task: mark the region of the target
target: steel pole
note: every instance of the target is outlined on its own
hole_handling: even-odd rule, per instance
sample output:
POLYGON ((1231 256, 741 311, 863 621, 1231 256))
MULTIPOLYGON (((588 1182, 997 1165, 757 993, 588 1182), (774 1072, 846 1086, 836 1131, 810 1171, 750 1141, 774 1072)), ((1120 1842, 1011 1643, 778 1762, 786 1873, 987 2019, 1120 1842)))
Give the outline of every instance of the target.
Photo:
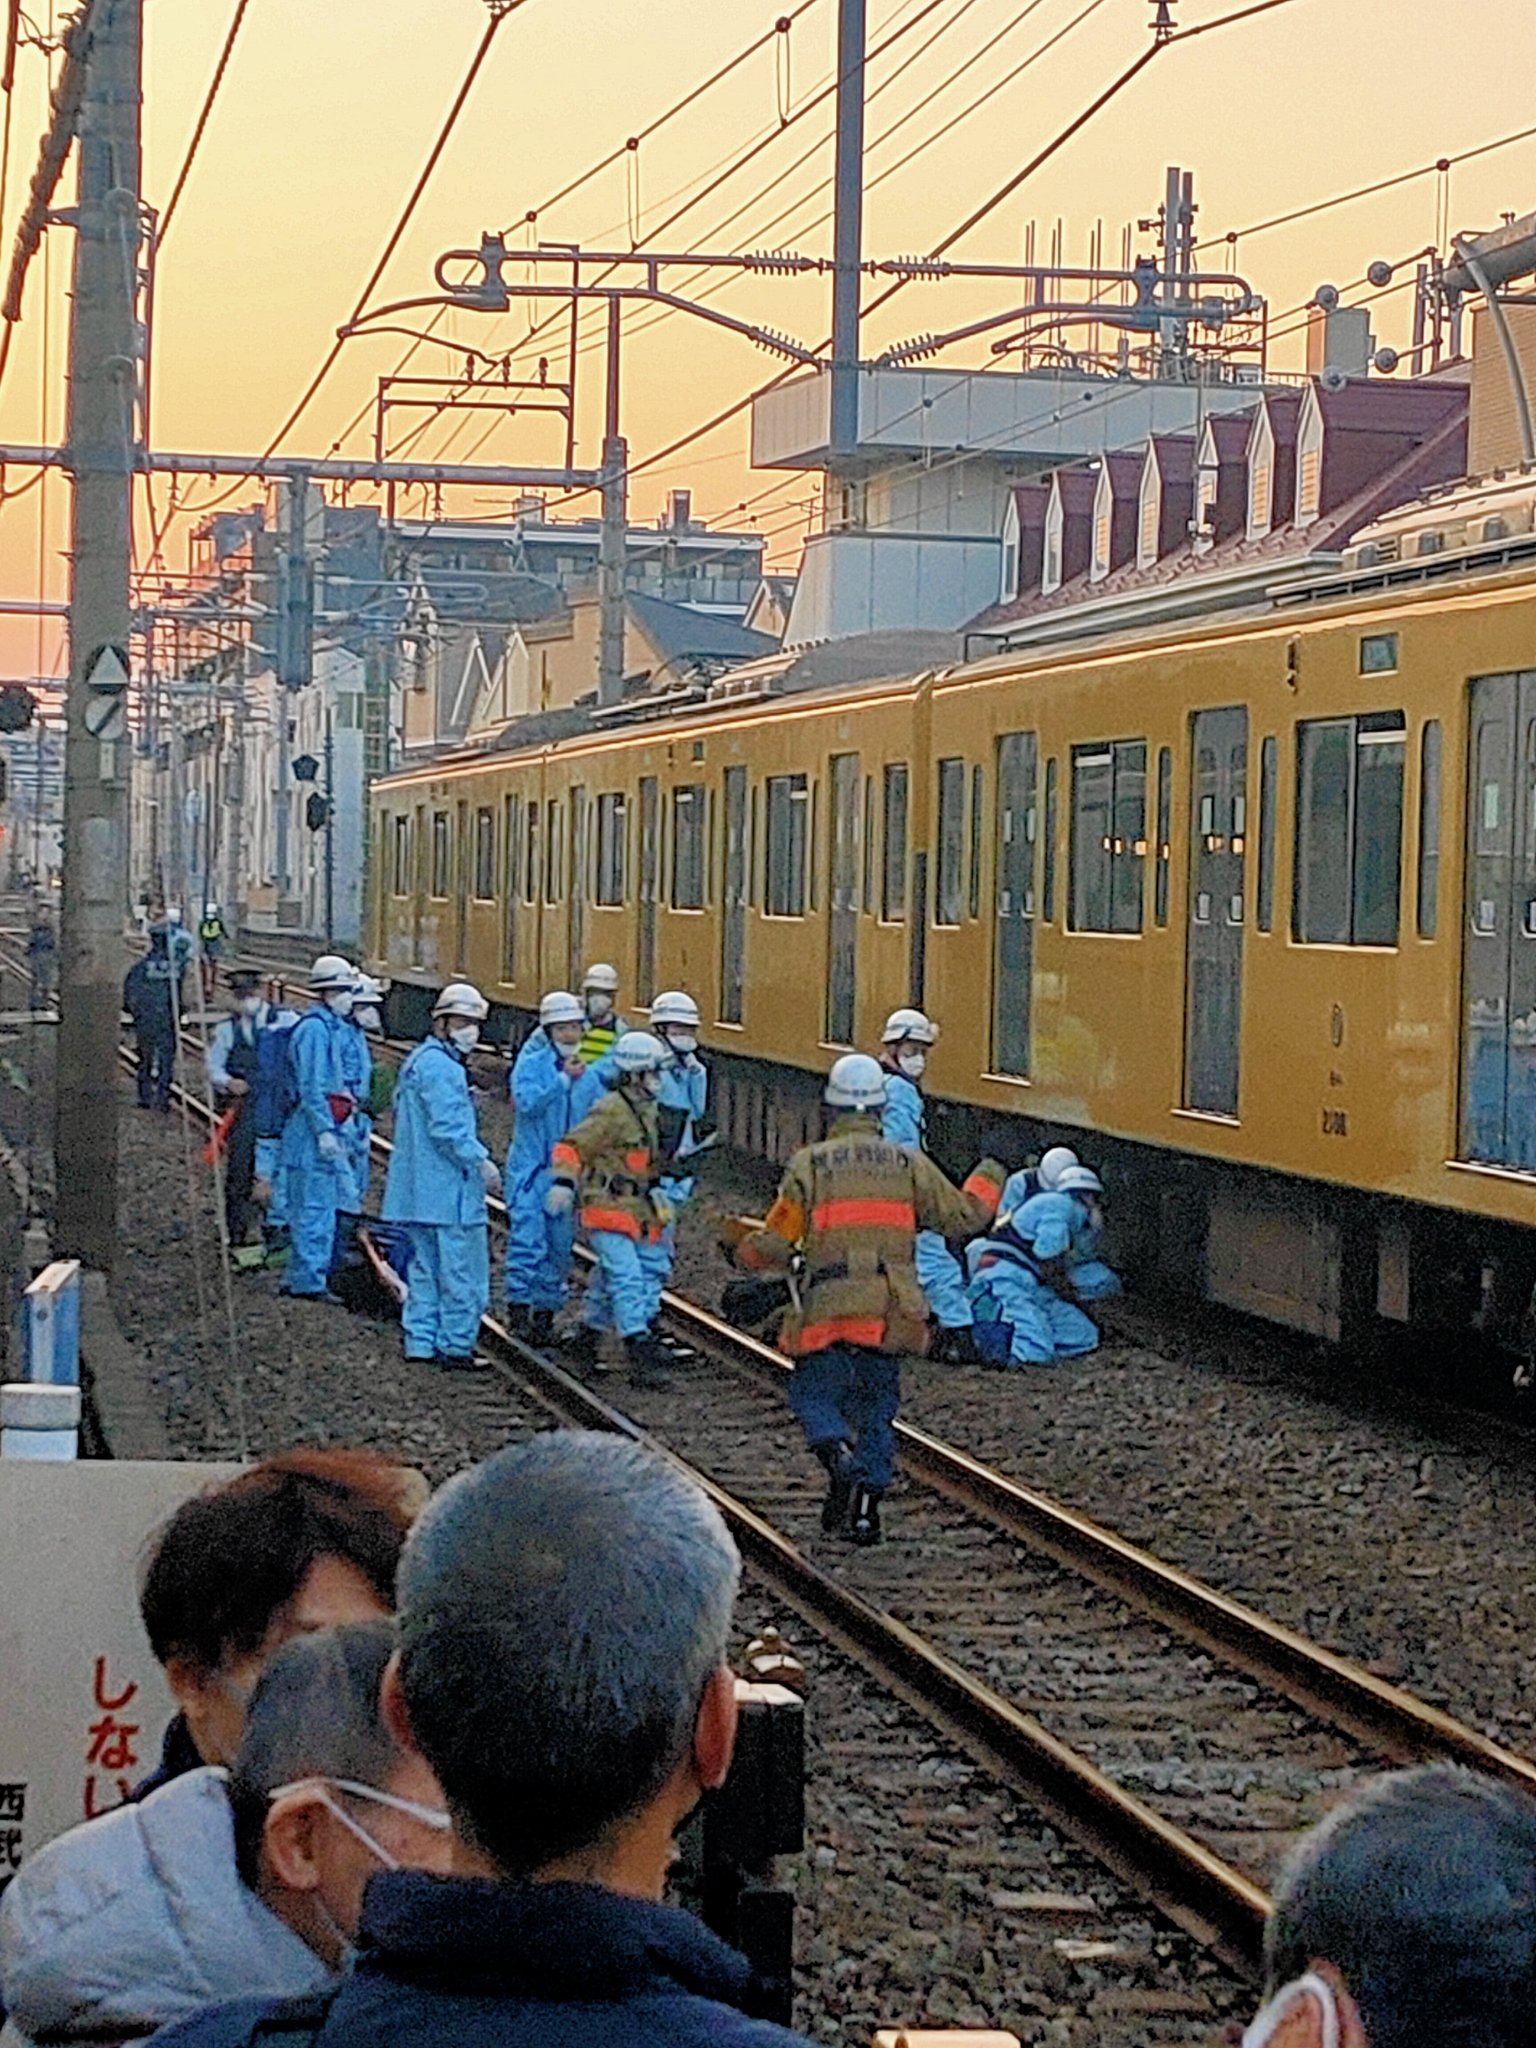
POLYGON ((598 705, 607 708, 622 701, 625 658, 625 594, 628 517, 628 446, 620 431, 620 301, 615 297, 609 301, 605 427, 602 455, 602 494, 598 574, 599 638, 598 705))
POLYGON ((132 481, 136 464, 138 352, 135 312, 140 227, 140 153, 142 0, 102 0, 96 18, 79 121, 77 236, 73 263, 67 441, 72 488, 68 712, 55 1137, 56 1198, 55 1251, 110 1274, 115 1258, 118 1154, 118 1029, 124 961, 129 740, 95 737, 87 726, 88 679, 103 649, 127 649, 131 626, 129 595, 132 481))
POLYGON ((327 950, 334 944, 334 747, 332 713, 326 709, 324 732, 324 764, 326 812, 324 828, 324 933, 327 950))
POLYGON ((866 33, 866 0, 841 0, 839 9, 833 258, 834 263, 830 411, 830 449, 833 457, 852 457, 859 444, 859 381, 866 33))

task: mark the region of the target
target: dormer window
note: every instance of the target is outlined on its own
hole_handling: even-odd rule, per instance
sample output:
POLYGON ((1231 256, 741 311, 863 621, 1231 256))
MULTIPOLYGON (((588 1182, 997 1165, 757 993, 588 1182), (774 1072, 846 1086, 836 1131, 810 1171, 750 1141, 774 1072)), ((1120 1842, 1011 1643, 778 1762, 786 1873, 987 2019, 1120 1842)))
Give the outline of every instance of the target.
POLYGON ((1011 496, 1005 513, 1002 536, 1000 592, 1000 601, 1005 603, 1013 601, 1019 597, 1020 527, 1017 506, 1011 496))
POLYGON ((1321 468, 1323 455, 1324 427, 1322 412, 1314 389, 1309 391, 1303 407, 1298 446, 1297 523, 1304 525, 1316 520, 1321 515, 1321 468))
POLYGON ((1250 454, 1247 532, 1249 539, 1263 538, 1271 530, 1274 462, 1275 450, 1273 432, 1265 410, 1261 409, 1256 417, 1250 454))
POLYGON ((1162 504, 1161 476, 1157 463, 1149 453, 1141 480, 1139 505, 1137 562, 1139 568, 1146 569, 1156 564, 1158 554, 1162 504))
POLYGON ((1091 580, 1097 582, 1105 579, 1110 572, 1111 560, 1113 515, 1113 491, 1108 464, 1100 464, 1094 504, 1091 580))
POLYGON ((1043 594, 1050 594, 1061 588, 1063 579, 1063 535, 1064 517, 1059 488, 1053 491, 1047 510, 1045 523, 1041 588, 1043 594))

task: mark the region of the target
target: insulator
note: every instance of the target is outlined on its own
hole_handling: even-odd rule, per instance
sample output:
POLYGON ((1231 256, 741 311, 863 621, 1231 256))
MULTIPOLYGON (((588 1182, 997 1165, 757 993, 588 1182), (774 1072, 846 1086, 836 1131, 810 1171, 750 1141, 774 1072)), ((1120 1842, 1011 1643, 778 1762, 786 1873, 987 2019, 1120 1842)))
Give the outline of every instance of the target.
POLYGON ((793 343, 788 337, 774 330, 763 328, 754 331, 752 338, 758 345, 771 352, 783 354, 793 360, 799 360, 802 352, 797 344, 793 343))
POLYGON ((798 269, 806 261, 797 252, 778 250, 751 251, 746 258, 747 266, 756 271, 781 274, 798 269))
POLYGON ((917 360, 936 353, 939 347, 939 338, 931 331, 917 336, 886 351, 885 359, 893 364, 917 360))

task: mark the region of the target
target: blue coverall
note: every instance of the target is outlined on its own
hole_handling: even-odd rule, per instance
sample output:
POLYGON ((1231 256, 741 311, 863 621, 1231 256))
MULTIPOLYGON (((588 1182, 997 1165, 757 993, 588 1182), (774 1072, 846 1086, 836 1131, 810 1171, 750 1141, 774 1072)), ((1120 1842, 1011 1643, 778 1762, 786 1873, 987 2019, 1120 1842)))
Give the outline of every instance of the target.
MULTIPOLYGON (((915 1269, 931 1312, 941 1327, 948 1330, 968 1328, 973 1320, 963 1269, 940 1233, 920 1231, 915 1242, 915 1269)), ((886 1099, 882 1115, 882 1137, 911 1151, 925 1151, 925 1106, 921 1090, 906 1076, 886 1068, 886 1099)))
MULTIPOLYGON (((658 1102, 660 1112, 681 1111, 686 1119, 672 1162, 673 1170, 661 1175, 658 1189, 675 1214, 691 1199, 694 1183, 692 1175, 676 1170, 695 1148, 694 1119, 704 1116, 708 1098, 708 1071, 696 1053, 673 1057, 663 1069, 658 1102)), ((647 1288, 648 1322, 653 1321, 660 1310, 661 1296, 670 1279, 676 1253, 676 1226, 670 1222, 655 1241, 639 1245, 639 1257, 647 1288)))
POLYGON ((575 1238, 575 1215, 548 1216, 543 1203, 551 1183, 550 1158, 555 1143, 584 1116, 604 1090, 593 1067, 574 1080, 562 1072, 565 1055, 540 1027, 525 1041, 515 1060, 509 1086, 516 1119, 504 1177, 504 1195, 509 1212, 505 1276, 507 1304, 539 1310, 557 1311, 564 1302, 575 1238))
POLYGON ((334 1251, 337 1212, 353 1212, 359 1207, 345 1127, 351 1116, 338 1121, 330 1097, 352 1099, 347 1064, 347 1040, 356 1034, 349 1022, 322 1004, 305 1012, 288 1038, 289 1087, 298 1100, 284 1123, 279 1166, 285 1177, 291 1248, 284 1291, 297 1296, 324 1294, 334 1251), (328 1132, 338 1141, 331 1158, 323 1156, 322 1141, 328 1132))
POLYGON ((359 1106, 344 1135, 357 1195, 356 1207, 359 1212, 365 1208, 371 1175, 371 1140, 373 1124, 364 1107, 368 1099, 374 1064, 372 1052, 365 1032, 353 1019, 347 1018, 349 1037, 343 1041, 343 1058, 348 1077, 348 1088, 359 1106))
POLYGON ((383 1219, 408 1224, 411 1250, 407 1294, 402 1316, 406 1357, 413 1360, 470 1357, 490 1298, 486 1197, 481 1168, 489 1153, 478 1136, 464 1060, 443 1040, 431 1036, 409 1055, 399 1071, 393 1110, 393 1143, 382 1209, 383 1219))
POLYGON ((997 1365, 1049 1364, 1087 1355, 1098 1348, 1098 1329, 1082 1309, 1057 1290, 1045 1273, 1056 1262, 1062 1285, 1084 1299, 1099 1299, 1118 1291, 1118 1278, 1097 1260, 1076 1254, 1091 1251, 1097 1235, 1085 1204, 1069 1193, 1044 1193, 1033 1196, 992 1234, 966 1247, 978 1348, 997 1365))

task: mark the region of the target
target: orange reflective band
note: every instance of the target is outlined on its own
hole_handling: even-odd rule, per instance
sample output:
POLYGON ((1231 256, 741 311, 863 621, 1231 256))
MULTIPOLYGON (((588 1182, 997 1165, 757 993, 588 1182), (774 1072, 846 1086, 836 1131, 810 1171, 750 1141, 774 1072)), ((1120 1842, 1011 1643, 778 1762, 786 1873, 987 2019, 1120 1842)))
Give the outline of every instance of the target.
POLYGON ((575 1147, 562 1140, 556 1143, 552 1152, 552 1162, 555 1166, 568 1169, 573 1173, 579 1174, 581 1166, 580 1154, 575 1147))
POLYGON ((818 1231, 865 1229, 916 1230, 916 1214, 912 1203, 898 1200, 863 1198, 845 1198, 821 1203, 812 1211, 811 1226, 818 1231))
POLYGON ((638 1220, 626 1211, 590 1206, 583 1207, 581 1218, 584 1227, 590 1230, 605 1231, 638 1240, 641 1234, 638 1220))
POLYGON ((827 1318, 821 1323, 805 1326, 792 1336, 792 1355, 800 1355, 828 1348, 836 1344, 845 1343, 872 1349, 879 1349, 884 1341, 887 1327, 883 1318, 857 1317, 827 1318))
POLYGON ((788 1196, 780 1195, 775 1201, 762 1227, 766 1231, 792 1245, 800 1243, 805 1231, 805 1215, 802 1207, 788 1196))
POLYGON ((648 1171, 650 1164, 650 1155, 647 1148, 633 1148, 624 1154, 624 1164, 629 1171, 639 1174, 648 1171))
POLYGON ((989 1215, 995 1212, 999 1202, 1001 1191, 992 1179, 979 1172, 973 1172, 963 1184, 962 1192, 983 1205, 989 1215))

